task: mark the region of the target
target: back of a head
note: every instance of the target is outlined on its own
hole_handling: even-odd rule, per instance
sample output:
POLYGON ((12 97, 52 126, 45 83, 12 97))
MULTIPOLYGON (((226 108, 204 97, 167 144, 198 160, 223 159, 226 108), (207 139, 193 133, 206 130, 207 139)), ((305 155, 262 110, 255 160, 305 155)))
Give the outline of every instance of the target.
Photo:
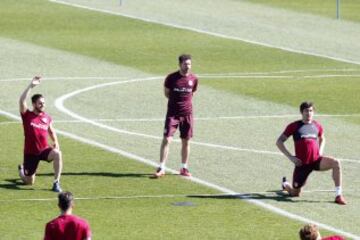
POLYGON ((58 196, 58 204, 60 209, 65 212, 66 211, 71 207, 72 207, 73 197, 72 193, 70 192, 61 192, 58 196))
POLYGON ((317 226, 313 224, 307 224, 302 228, 300 229, 299 234, 301 240, 315 240, 319 239, 319 232, 317 226))

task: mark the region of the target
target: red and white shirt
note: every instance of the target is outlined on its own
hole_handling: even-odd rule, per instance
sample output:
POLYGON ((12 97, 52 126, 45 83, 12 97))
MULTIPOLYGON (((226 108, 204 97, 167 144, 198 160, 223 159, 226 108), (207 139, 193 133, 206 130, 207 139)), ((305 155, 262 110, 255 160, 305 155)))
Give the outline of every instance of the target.
POLYGON ((43 112, 39 113, 38 115, 31 111, 27 110, 25 113, 21 113, 23 124, 25 140, 24 147, 24 154, 38 155, 44 150, 49 147, 48 140, 48 130, 52 121, 52 119, 47 113, 43 112))
POLYGON ((292 135, 294 140, 295 148, 295 153, 296 157, 300 159, 304 165, 306 164, 310 164, 320 159, 319 148, 319 143, 318 139, 323 135, 323 129, 320 123, 313 121, 310 123, 305 123, 300 120, 292 123, 287 126, 283 134, 288 137, 292 135))

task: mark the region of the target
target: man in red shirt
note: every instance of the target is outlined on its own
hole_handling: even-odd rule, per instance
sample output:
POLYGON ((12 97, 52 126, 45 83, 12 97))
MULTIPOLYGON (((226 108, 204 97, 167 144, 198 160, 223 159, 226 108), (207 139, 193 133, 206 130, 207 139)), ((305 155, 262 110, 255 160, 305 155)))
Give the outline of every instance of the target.
POLYGON ((181 155, 182 161, 182 166, 179 173, 183 176, 191 176, 191 175, 188 169, 188 163, 190 151, 190 140, 193 135, 193 121, 192 98, 194 93, 197 89, 198 79, 195 75, 191 73, 191 69, 192 63, 191 56, 187 54, 184 54, 178 57, 179 63, 179 70, 168 75, 165 80, 164 85, 164 93, 168 101, 168 107, 165 122, 164 133, 160 151, 160 165, 153 177, 157 178, 165 175, 165 164, 167 160, 169 151, 169 146, 173 138, 175 131, 179 128, 180 132, 180 136, 182 143, 181 155))
POLYGON ((320 171, 332 170, 332 174, 335 185, 336 194, 335 203, 345 205, 346 201, 342 195, 342 189, 341 185, 342 179, 341 166, 339 161, 331 157, 323 156, 323 152, 325 144, 325 140, 322 125, 313 119, 314 113, 314 107, 312 102, 303 102, 300 106, 300 111, 302 115, 302 119, 294 122, 288 125, 283 133, 279 137, 276 143, 279 149, 290 161, 294 163, 295 167, 293 174, 293 181, 292 186, 287 182, 284 176, 282 186, 291 196, 299 196, 303 186, 304 186, 309 175, 313 170, 320 171), (295 146, 295 155, 291 154, 286 147, 284 143, 292 134, 295 146))
POLYGON ((344 238, 340 236, 335 235, 322 238, 319 231, 317 226, 313 224, 306 224, 305 226, 300 229, 299 234, 301 240, 344 240, 344 238))
POLYGON ((44 97, 40 94, 33 95, 31 99, 32 101, 33 110, 31 111, 27 108, 26 100, 32 88, 40 84, 41 77, 35 76, 31 82, 21 95, 19 101, 19 108, 23 124, 25 140, 24 147, 24 155, 23 164, 18 166, 19 175, 24 183, 30 185, 34 184, 35 180, 35 176, 39 161, 42 160, 49 162, 53 161, 54 173, 54 180, 52 190, 56 192, 61 192, 60 182, 60 178, 62 167, 62 157, 56 133, 52 125, 52 119, 48 114, 44 112, 45 106, 45 102, 44 97), (53 147, 50 147, 48 143, 48 137, 50 137, 53 143, 53 147))
POLYGON ((91 231, 89 225, 86 220, 74 215, 72 215, 72 211, 74 206, 74 201, 73 196, 71 192, 63 192, 58 195, 58 206, 61 211, 61 215, 46 224, 44 240, 91 240, 91 231))

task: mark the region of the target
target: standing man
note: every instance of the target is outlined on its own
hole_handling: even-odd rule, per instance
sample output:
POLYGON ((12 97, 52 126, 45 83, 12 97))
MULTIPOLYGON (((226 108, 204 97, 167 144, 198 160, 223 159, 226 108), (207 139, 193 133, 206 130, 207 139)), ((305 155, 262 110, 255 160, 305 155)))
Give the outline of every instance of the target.
POLYGON ((64 240, 62 239, 71 240, 91 240, 91 231, 87 221, 77 216, 71 214, 74 206, 74 200, 73 196, 71 192, 63 192, 58 195, 58 206, 61 212, 61 215, 46 224, 44 240, 64 240))
POLYGON ((191 55, 184 54, 178 57, 179 65, 179 70, 167 76, 164 83, 164 93, 168 101, 168 105, 165 123, 163 139, 161 144, 160 153, 160 165, 154 176, 158 178, 165 175, 165 164, 168 158, 169 146, 173 138, 175 132, 179 127, 182 145, 181 152, 182 166, 180 170, 180 175, 190 177, 191 175, 188 169, 188 163, 190 151, 190 140, 193 135, 193 113, 192 100, 194 92, 197 91, 198 79, 191 71, 192 62, 191 55))
POLYGON ((309 175, 313 170, 320 171, 332 170, 332 175, 335 185, 336 194, 335 203, 345 205, 346 201, 342 195, 342 189, 341 185, 342 179, 341 166, 339 161, 331 157, 323 156, 323 152, 325 145, 325 140, 322 125, 313 119, 314 113, 314 106, 312 102, 303 102, 300 106, 300 112, 303 118, 288 125, 283 133, 278 137, 276 144, 279 149, 290 161, 294 163, 295 167, 293 174, 293 182, 291 186, 286 180, 284 176, 282 186, 291 196, 299 196, 303 186, 304 186, 309 175), (295 155, 292 155, 287 149, 284 143, 292 134, 295 146, 295 155))
POLYGON ((48 114, 44 112, 45 106, 45 102, 44 97, 40 94, 34 94, 31 99, 33 108, 32 111, 28 110, 26 100, 32 88, 40 84, 41 77, 35 76, 31 82, 21 95, 19 101, 20 112, 23 124, 25 140, 24 149, 24 155, 23 164, 18 167, 20 177, 25 184, 30 185, 34 184, 36 171, 40 160, 44 160, 48 162, 53 161, 54 173, 54 180, 52 188, 52 191, 61 192, 60 182, 60 178, 62 167, 62 157, 56 133, 52 125, 52 119, 48 114), (53 143, 53 147, 50 147, 48 143, 48 136, 50 137, 53 143))

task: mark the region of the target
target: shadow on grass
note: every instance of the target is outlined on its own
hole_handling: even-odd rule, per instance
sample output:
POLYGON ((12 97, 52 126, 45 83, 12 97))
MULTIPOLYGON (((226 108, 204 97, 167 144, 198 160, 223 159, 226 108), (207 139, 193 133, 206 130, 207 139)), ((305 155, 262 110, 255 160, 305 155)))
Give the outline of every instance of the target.
MULTIPOLYGON (((148 178, 152 176, 152 174, 146 173, 121 173, 103 172, 64 172, 60 175, 65 176, 90 176, 101 177, 105 177, 124 178, 122 177, 129 178, 148 178)), ((36 175, 40 177, 45 176, 52 176, 55 174, 51 173, 41 173, 39 174, 36 175)))
POLYGON ((193 198, 203 198, 224 199, 232 199, 253 200, 271 200, 279 202, 283 202, 296 203, 300 202, 309 203, 316 203, 325 202, 323 201, 319 201, 306 199, 302 199, 298 197, 292 197, 285 193, 279 190, 275 190, 271 191, 268 191, 264 193, 250 193, 234 194, 230 194, 208 195, 189 195, 186 197, 193 198))
POLYGON ((19 179, 5 179, 3 180, 9 183, 0 184, 0 188, 12 190, 35 190, 32 188, 28 188, 30 187, 26 185, 19 179), (27 186, 26 188, 20 187, 22 186, 27 186))

